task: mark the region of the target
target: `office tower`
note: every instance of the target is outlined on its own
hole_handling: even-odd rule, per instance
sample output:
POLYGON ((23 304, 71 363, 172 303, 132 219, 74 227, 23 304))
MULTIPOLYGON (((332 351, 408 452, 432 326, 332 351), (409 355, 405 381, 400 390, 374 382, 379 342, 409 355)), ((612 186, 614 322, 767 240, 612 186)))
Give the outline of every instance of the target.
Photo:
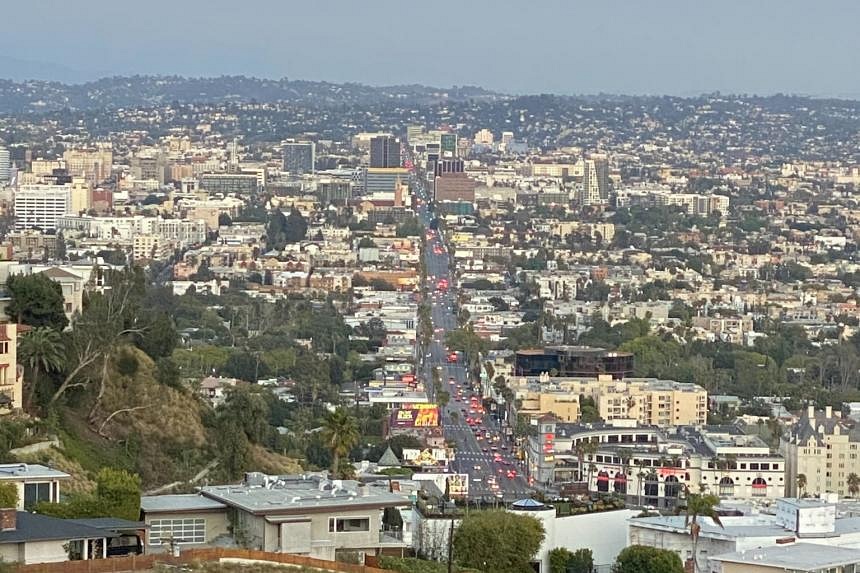
POLYGON ((443 159, 443 160, 436 162, 434 168, 434 172, 435 176, 441 176, 448 173, 463 173, 465 165, 463 160, 459 159, 443 159))
POLYGON ((392 136, 386 135, 372 137, 370 144, 370 168, 396 168, 401 166, 400 157, 400 143, 398 139, 392 136))
POLYGON ((71 189, 71 184, 64 185, 22 185, 14 192, 14 206, 16 221, 15 226, 17 230, 33 229, 37 228, 44 230, 55 229, 57 218, 71 213, 72 204, 71 189))
POLYGON ((502 132, 501 144, 506 150, 514 140, 513 132, 509 131, 502 132))
POLYGON ((164 186, 169 168, 169 163, 166 157, 160 153, 155 154, 147 154, 136 156, 131 159, 131 174, 133 179, 138 180, 156 180, 159 186, 164 186))
POLYGON ((609 197, 609 169, 608 160, 606 157, 598 156, 593 156, 600 199, 602 203, 608 203, 609 197))
POLYGON ((287 142, 283 144, 283 170, 293 175, 314 174, 315 156, 315 144, 312 142, 287 142))
POLYGON ((0 185, 3 185, 9 182, 11 178, 11 158, 10 151, 5 146, 0 146, 0 185))
POLYGON ((63 158, 68 174, 74 177, 82 177, 93 183, 99 183, 110 178, 112 169, 113 155, 111 149, 81 150, 72 149, 64 151, 63 158))
POLYGON ((457 134, 453 133, 442 133, 440 136, 440 150, 443 158, 452 158, 456 157, 457 151, 457 134))
POLYGON ((599 204, 601 200, 596 163, 594 160, 585 160, 583 171, 582 189, 580 191, 579 201, 580 205, 590 205, 599 204))

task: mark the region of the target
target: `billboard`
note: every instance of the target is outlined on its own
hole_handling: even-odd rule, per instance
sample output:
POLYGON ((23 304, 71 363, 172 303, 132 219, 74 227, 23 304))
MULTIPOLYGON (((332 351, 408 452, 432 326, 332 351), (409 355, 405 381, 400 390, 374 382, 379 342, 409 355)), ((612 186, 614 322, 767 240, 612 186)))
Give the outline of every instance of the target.
POLYGON ((454 499, 467 497, 469 488, 469 474, 439 473, 417 473, 412 476, 412 480, 421 481, 432 481, 436 486, 443 493, 447 491, 449 498, 454 499))
POLYGON ((428 448, 423 450, 404 448, 402 453, 404 462, 420 466, 428 466, 445 465, 448 461, 448 453, 446 449, 442 448, 428 448))
POLYGON ((390 428, 422 428, 437 427, 439 424, 439 411, 438 406, 426 404, 427 405, 413 405, 416 407, 396 409, 391 413, 390 428))

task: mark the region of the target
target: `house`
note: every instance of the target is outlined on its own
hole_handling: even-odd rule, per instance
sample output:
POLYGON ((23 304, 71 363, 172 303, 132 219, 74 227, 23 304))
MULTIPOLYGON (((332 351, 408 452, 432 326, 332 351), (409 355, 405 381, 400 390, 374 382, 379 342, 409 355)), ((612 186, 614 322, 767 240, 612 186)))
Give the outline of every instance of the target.
POLYGON ((38 464, 12 463, 14 464, 0 464, 0 482, 10 482, 16 484, 18 491, 18 505, 17 509, 22 510, 31 507, 37 503, 43 501, 56 503, 60 501, 60 483, 72 477, 67 473, 38 464))
POLYGON ((110 539, 119 535, 105 529, 93 527, 76 522, 12 509, 0 509, 0 559, 5 562, 26 564, 98 559, 107 557, 107 550, 110 539))
POLYGON ((320 559, 333 560, 344 554, 375 555, 388 548, 400 550, 406 548, 400 533, 386 531, 383 522, 383 510, 412 506, 408 495, 389 491, 387 483, 370 486, 351 480, 330 480, 319 474, 272 476, 250 472, 242 484, 201 487, 197 495, 175 496, 151 496, 142 498, 142 510, 148 530, 147 546, 156 548, 171 540, 184 544, 237 543, 247 548, 304 555, 320 559))
POLYGON ((230 531, 227 505, 199 494, 176 494, 170 495, 142 496, 141 501, 141 510, 147 533, 145 543, 146 553, 166 551, 170 543, 185 546, 197 546, 216 545, 219 539, 229 537, 230 531))

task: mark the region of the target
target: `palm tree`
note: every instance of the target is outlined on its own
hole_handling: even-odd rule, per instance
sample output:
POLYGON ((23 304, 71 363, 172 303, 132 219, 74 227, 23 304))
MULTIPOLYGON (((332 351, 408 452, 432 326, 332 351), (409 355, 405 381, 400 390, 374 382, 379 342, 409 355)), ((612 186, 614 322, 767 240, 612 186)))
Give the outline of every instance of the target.
POLYGON ((805 491, 807 484, 807 477, 803 474, 798 474, 796 478, 796 482, 799 494, 805 493, 805 491))
POLYGON ((322 433, 323 439, 332 453, 332 474, 336 476, 339 472, 340 458, 348 454, 353 447, 358 443, 360 436, 356 419, 352 416, 342 407, 338 407, 335 411, 328 414, 324 423, 322 433))
POLYGON ((684 511, 685 515, 685 526, 689 527, 692 543, 693 572, 698 571, 697 548, 701 526, 698 519, 707 517, 711 518, 714 522, 722 528, 723 527, 718 514, 715 508, 719 503, 719 498, 711 494, 694 494, 685 489, 685 495, 682 504, 678 506, 678 511, 684 511))
POLYGON ((853 497, 856 497, 859 492, 860 494, 860 476, 853 472, 847 476, 847 481, 849 494, 853 497))
POLYGON ((61 370, 64 362, 63 349, 61 335, 56 331, 47 327, 37 327, 22 337, 17 351, 19 359, 29 372, 29 382, 24 402, 25 408, 29 409, 32 404, 37 386, 40 372, 49 372, 61 370))

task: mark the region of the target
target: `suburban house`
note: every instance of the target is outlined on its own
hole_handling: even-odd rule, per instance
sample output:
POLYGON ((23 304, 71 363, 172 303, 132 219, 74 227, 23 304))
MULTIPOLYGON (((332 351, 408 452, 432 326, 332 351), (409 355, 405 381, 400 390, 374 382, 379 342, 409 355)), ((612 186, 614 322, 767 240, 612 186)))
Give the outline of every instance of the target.
POLYGON ((0 509, 0 559, 5 562, 27 564, 38 563, 61 562, 72 560, 84 560, 104 558, 108 556, 108 546, 111 539, 120 535, 106 529, 85 525, 72 520, 62 519, 10 509, 0 509))
POLYGON ((60 498, 60 483, 71 478, 70 474, 38 464, 15 463, 11 464, 0 464, 0 482, 12 482, 18 487, 18 504, 17 509, 21 510, 31 507, 40 501, 59 502, 60 498))
POLYGON ((290 476, 271 476, 250 472, 242 484, 202 487, 197 495, 148 496, 142 499, 143 518, 148 530, 147 551, 172 543, 184 544, 203 544, 234 543, 253 549, 305 555, 322 559, 333 560, 342 554, 375 555, 387 549, 399 551, 406 548, 400 529, 388 527, 383 520, 384 510, 411 506, 412 502, 406 494, 390 492, 386 484, 363 485, 353 480, 331 480, 317 474, 290 476))

